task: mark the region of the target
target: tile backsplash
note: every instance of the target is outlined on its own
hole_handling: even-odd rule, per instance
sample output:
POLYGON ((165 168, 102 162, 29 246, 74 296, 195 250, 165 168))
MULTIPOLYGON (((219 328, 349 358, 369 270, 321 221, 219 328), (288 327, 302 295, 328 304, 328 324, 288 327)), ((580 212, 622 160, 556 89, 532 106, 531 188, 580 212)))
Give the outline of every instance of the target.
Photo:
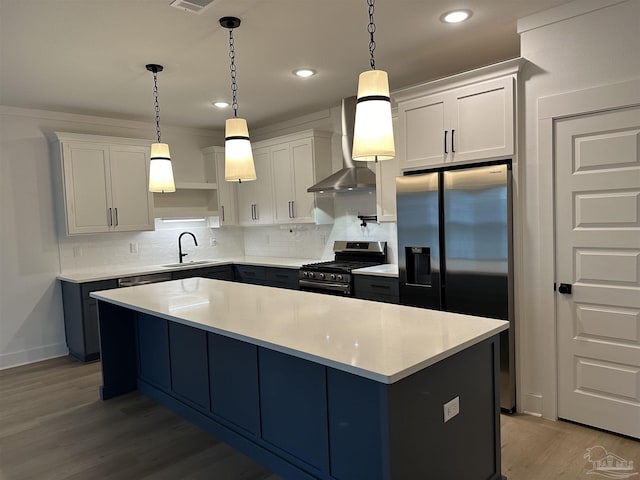
POLYGON ((96 267, 127 265, 133 267, 174 263, 179 261, 178 246, 178 237, 181 232, 188 231, 195 234, 199 246, 194 246, 192 238, 188 236, 183 237, 183 252, 188 254, 185 261, 244 256, 243 229, 238 227, 208 228, 203 223, 187 222, 166 223, 156 218, 155 231, 143 232, 120 233, 80 236, 64 236, 59 239, 61 272, 96 267))
POLYGON ((369 222, 364 227, 357 215, 376 215, 375 191, 337 193, 334 198, 335 220, 333 225, 296 224, 253 227, 239 227, 207 228, 203 223, 187 222, 164 222, 160 219, 156 220, 155 231, 145 232, 117 233, 81 236, 62 236, 59 240, 61 272, 65 272, 96 267, 119 266, 133 267, 165 264, 179 262, 178 237, 181 232, 190 231, 196 236, 198 243, 196 248, 188 235, 183 238, 183 251, 188 254, 184 261, 249 256, 262 256, 327 260, 333 258, 333 241, 338 240, 365 240, 386 241, 388 246, 388 263, 397 263, 397 241, 396 224, 369 222))

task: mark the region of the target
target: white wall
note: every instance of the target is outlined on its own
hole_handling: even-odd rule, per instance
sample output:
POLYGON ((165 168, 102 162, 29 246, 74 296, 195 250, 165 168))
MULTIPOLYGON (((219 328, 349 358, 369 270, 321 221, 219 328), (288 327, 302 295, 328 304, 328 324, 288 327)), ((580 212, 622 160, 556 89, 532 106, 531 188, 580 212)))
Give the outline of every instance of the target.
MULTIPOLYGON (((0 106, 0 229, 0 368, 21 364, 66 354, 60 288, 54 277, 60 272, 60 258, 58 237, 55 229, 49 148, 46 135, 54 131, 153 139, 155 134, 155 124, 96 117, 30 110, 0 106)), ((163 126, 163 140, 170 144, 174 162, 175 174, 177 181, 197 181, 203 178, 204 167, 199 148, 222 143, 222 135, 218 132, 163 126)), ((129 235, 123 234, 123 243, 128 244, 129 235)), ((63 238, 63 245, 72 245, 63 238)))
POLYGON ((552 192, 553 172, 551 163, 540 161, 538 149, 538 129, 537 102, 539 98, 556 94, 616 83, 640 77, 640 0, 619 1, 603 0, 580 0, 524 19, 519 22, 521 37, 521 55, 529 61, 524 70, 524 125, 520 128, 521 151, 519 164, 522 202, 520 212, 522 224, 523 277, 516 279, 520 299, 519 312, 519 403, 522 410, 554 419, 556 410, 555 318, 554 281, 552 192))

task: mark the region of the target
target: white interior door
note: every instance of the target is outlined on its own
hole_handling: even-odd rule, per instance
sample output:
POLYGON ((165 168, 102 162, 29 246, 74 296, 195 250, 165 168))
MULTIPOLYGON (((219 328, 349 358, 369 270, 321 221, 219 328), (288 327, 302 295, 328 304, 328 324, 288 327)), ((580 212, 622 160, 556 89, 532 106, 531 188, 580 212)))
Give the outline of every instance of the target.
POLYGON ((558 416, 567 419, 640 438, 640 128, 640 108, 636 107, 561 119, 555 122, 556 205, 556 282, 572 285, 572 294, 557 294, 558 356, 558 416))

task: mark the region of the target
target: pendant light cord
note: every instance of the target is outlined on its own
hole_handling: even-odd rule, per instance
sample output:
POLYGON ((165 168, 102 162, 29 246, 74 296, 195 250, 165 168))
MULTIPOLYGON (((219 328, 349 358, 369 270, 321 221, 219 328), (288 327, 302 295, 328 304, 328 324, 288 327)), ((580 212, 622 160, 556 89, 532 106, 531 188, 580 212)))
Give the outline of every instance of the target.
POLYGON ((156 124, 156 130, 158 143, 161 143, 160 119, 160 114, 158 97, 157 76, 157 71, 155 70, 153 71, 154 87, 153 91, 154 97, 155 114, 156 124))
POLYGON ((235 55, 234 42, 233 29, 229 29, 229 47, 230 69, 231 81, 232 99, 232 103, 233 115, 235 119, 237 116, 238 105, 237 100, 237 87, 236 74, 235 55))
POLYGON ((367 29, 370 35, 369 49, 370 53, 370 61, 371 69, 374 70, 376 69, 375 64, 374 53, 376 46, 374 38, 374 35, 376 28, 373 18, 374 14, 374 4, 375 0, 367 0, 368 5, 369 23, 367 29))

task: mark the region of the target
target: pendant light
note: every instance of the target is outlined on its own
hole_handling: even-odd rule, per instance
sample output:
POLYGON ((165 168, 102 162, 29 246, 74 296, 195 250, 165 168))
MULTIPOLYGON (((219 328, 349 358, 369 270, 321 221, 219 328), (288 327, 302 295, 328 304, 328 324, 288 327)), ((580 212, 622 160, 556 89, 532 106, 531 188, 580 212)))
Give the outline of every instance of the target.
POLYGON ((353 160, 370 161, 389 160, 395 158, 395 152, 388 79, 387 72, 375 68, 374 52, 376 45, 374 39, 375 25, 373 18, 375 0, 367 0, 369 17, 368 31, 370 35, 369 49, 371 70, 361 73, 359 77, 353 144, 353 160))
POLYGON ((238 182, 256 180, 255 168, 246 120, 242 118, 237 118, 237 111, 238 107, 234 41, 233 30, 240 25, 240 19, 235 17, 223 17, 218 20, 222 27, 229 29, 229 50, 231 81, 232 98, 233 118, 226 120, 225 129, 225 181, 238 182))
POLYGON ((163 66, 155 64, 147 64, 145 68, 153 74, 154 84, 154 88, 153 92, 154 96, 157 142, 151 145, 149 176, 149 191, 160 193, 175 192, 175 186, 169 148, 168 144, 161 142, 157 80, 157 73, 163 71, 163 66))

